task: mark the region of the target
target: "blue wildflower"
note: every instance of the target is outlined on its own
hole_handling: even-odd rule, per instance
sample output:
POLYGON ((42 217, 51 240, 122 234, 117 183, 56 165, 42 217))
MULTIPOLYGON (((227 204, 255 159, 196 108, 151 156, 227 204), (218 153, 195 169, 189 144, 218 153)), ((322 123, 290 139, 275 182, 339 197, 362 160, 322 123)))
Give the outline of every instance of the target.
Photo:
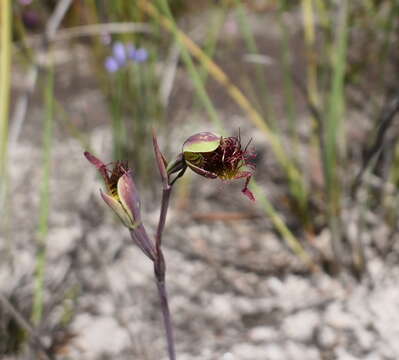
POLYGON ((130 43, 126 44, 126 45, 120 42, 116 42, 113 46, 112 51, 112 55, 107 57, 105 61, 105 67, 108 72, 113 73, 117 71, 127 64, 128 60, 138 63, 145 62, 148 58, 148 53, 146 49, 142 48, 136 49, 134 45, 130 43))
POLYGON ((130 60, 134 60, 135 55, 136 53, 136 49, 134 45, 130 43, 129 42, 126 46, 126 51, 127 55, 130 60))
POLYGON ((140 48, 135 51, 135 55, 133 59, 134 60, 137 62, 144 62, 146 61, 148 57, 148 53, 146 49, 142 48, 140 48))
POLYGON ((124 44, 120 42, 116 42, 113 46, 113 56, 119 64, 121 66, 125 65, 127 58, 126 49, 124 44))
POLYGON ((105 67, 108 72, 113 73, 119 70, 120 66, 118 62, 114 57, 110 56, 106 58, 105 63, 105 67))

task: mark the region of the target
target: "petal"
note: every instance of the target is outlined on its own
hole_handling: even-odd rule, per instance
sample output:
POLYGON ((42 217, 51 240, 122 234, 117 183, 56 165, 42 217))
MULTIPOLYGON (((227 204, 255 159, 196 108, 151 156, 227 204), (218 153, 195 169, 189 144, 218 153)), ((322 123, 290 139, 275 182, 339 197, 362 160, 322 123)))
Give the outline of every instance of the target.
POLYGON ((108 175, 107 171, 106 166, 102 161, 87 151, 86 152, 85 150, 84 155, 88 161, 94 165, 100 173, 106 183, 108 183, 109 178, 108 175))
POLYGON ((168 165, 166 160, 164 156, 160 150, 155 131, 154 127, 152 130, 153 146, 155 155, 155 159, 161 176, 162 181, 164 184, 164 186, 167 186, 168 178, 167 167, 168 165))
POLYGON ((220 145, 221 136, 210 132, 202 132, 195 134, 190 137, 184 142, 183 147, 183 152, 189 152, 196 153, 209 152, 213 151, 219 147, 220 145))
POLYGON ((130 172, 127 172, 119 178, 117 185, 117 191, 119 199, 125 211, 129 216, 134 224, 138 224, 141 218, 140 213, 140 201, 138 192, 130 172))
POLYGON ((146 61, 148 57, 148 53, 146 49, 142 48, 140 48, 136 50, 134 60, 137 62, 144 62, 146 61))
POLYGON ((127 57, 125 45, 121 42, 116 42, 113 46, 113 55, 115 59, 120 66, 122 66, 125 64, 127 57))
POLYGON ((187 164, 190 168, 192 170, 196 173, 207 178, 209 178, 214 179, 218 177, 215 173, 208 171, 196 166, 193 164, 189 162, 186 162, 187 164))
POLYGON ((119 70, 119 65, 117 61, 114 57, 110 56, 106 58, 104 65, 106 69, 109 73, 113 73, 119 70))
POLYGON ((132 229, 133 228, 138 225, 129 217, 129 216, 127 212, 124 209, 121 203, 113 197, 105 193, 100 190, 101 195, 103 199, 114 211, 118 216, 125 226, 132 229))
POLYGON ((251 176, 248 176, 246 180, 244 186, 243 190, 242 188, 242 193, 246 196, 252 201, 255 201, 255 198, 252 192, 248 189, 248 185, 251 178, 251 176))
POLYGON ((238 179, 251 177, 253 174, 252 172, 248 171, 238 171, 237 174, 236 173, 232 179, 238 179))
POLYGON ((246 187, 243 190, 242 188, 242 193, 246 196, 252 201, 255 202, 255 198, 252 192, 246 187))
POLYGON ((130 43, 129 42, 126 46, 126 51, 127 55, 130 60, 134 59, 135 55, 136 49, 134 45, 130 43))
POLYGON ((105 164, 100 160, 89 152, 85 150, 84 155, 86 157, 89 162, 96 166, 97 170, 98 169, 105 167, 105 164))

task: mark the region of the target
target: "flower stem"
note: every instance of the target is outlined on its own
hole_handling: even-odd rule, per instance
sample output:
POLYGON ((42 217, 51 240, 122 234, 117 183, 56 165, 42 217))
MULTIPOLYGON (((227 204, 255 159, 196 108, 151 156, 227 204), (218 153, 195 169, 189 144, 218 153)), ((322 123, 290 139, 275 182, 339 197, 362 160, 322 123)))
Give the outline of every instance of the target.
POLYGON ((162 238, 162 234, 164 229, 166 218, 168 208, 169 204, 170 195, 172 188, 169 184, 168 186, 164 187, 162 197, 162 201, 159 220, 158 225, 156 236, 156 245, 157 253, 159 253, 161 246, 162 238))
POLYGON ((166 336, 169 358, 171 360, 175 360, 176 358, 174 342, 173 330, 170 311, 169 308, 165 280, 165 274, 166 268, 163 254, 161 249, 162 235, 164 229, 172 186, 168 184, 164 184, 160 214, 156 236, 156 256, 154 262, 154 269, 161 306, 163 317, 166 336))
POLYGON ((159 297, 161 302, 161 306, 163 317, 164 323, 167 342, 169 358, 171 360, 175 360, 176 358, 174 342, 173 330, 170 312, 169 310, 168 299, 165 282, 157 280, 157 285, 159 297))

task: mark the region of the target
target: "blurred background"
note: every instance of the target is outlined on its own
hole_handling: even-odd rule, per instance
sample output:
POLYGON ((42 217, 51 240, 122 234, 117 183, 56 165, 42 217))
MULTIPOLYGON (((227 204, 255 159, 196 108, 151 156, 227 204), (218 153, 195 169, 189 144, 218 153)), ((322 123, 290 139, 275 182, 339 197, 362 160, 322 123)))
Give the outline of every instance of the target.
POLYGON ((167 359, 163 327, 150 261, 132 244, 129 235, 99 197, 100 179, 82 154, 87 149, 106 162, 128 160, 141 193, 144 222, 151 236, 156 230, 162 188, 152 149, 151 128, 157 131, 161 148, 169 161, 181 151, 184 140, 198 131, 213 131, 226 136, 239 136, 256 151, 256 171, 251 187, 257 200, 253 204, 241 194, 242 180, 229 183, 202 178, 188 171, 177 183, 173 193, 164 236, 168 286, 179 360, 285 360, 340 359, 394 360, 399 358, 399 245, 398 241, 399 127, 399 0, 136 0, 0 0, 0 354, 2 359, 167 359))

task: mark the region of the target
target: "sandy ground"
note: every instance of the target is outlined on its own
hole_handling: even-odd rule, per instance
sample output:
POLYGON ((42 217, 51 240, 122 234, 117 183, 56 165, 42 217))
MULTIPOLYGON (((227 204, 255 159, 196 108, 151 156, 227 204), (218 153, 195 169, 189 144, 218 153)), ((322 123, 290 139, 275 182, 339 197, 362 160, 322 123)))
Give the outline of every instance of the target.
MULTIPOLYGON (((390 262, 373 257, 369 259, 369 276, 360 284, 349 277, 337 279, 324 274, 311 274, 285 247, 282 240, 274 233, 269 222, 258 209, 239 194, 239 187, 225 187, 204 179, 192 178, 193 190, 183 211, 172 204, 164 237, 165 254, 167 261, 170 302, 176 329, 178 359, 238 359, 242 360, 313 359, 393 359, 399 358, 399 311, 398 266, 390 262), (229 220, 211 218, 225 213, 240 212, 242 219, 229 220)), ((57 350, 64 359, 166 359, 162 325, 151 264, 130 242, 128 234, 111 215, 99 197, 98 189, 101 185, 94 171, 83 158, 81 144, 71 138, 56 143, 54 149, 50 225, 47 243, 46 320, 42 331, 48 341, 53 337, 62 319, 69 313, 70 325, 59 329, 60 343, 57 350)), ((1 238, 3 260, 0 285, 7 295, 15 294, 26 311, 29 307, 34 265, 34 247, 37 220, 38 188, 40 181, 40 168, 33 165, 40 161, 40 150, 30 143, 22 141, 11 155, 10 182, 13 211, 8 235, 1 238)), ((158 211, 155 198, 143 191, 144 221, 152 234, 157 223, 158 211)), ((110 138, 109 129, 103 127, 93 130, 92 142, 98 154, 106 154, 110 138)))

